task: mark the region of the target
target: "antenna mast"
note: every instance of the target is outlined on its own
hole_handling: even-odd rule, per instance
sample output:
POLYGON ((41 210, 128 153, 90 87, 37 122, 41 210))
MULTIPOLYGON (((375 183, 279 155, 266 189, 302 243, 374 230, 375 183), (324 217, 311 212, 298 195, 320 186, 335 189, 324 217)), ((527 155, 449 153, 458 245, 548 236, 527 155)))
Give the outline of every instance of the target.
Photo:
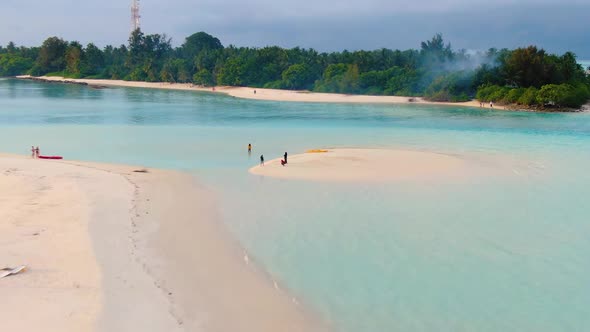
POLYGON ((140 23, 139 6, 139 0, 132 0, 131 13, 131 23, 132 31, 134 31, 140 28, 140 23))

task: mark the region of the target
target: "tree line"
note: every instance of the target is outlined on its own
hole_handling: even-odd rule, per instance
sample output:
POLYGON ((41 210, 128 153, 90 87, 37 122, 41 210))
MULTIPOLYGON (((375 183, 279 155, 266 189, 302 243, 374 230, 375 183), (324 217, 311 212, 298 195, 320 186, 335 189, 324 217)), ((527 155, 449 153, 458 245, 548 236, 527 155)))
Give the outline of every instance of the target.
POLYGON ((12 42, 4 47, 0 46, 0 76, 31 75, 56 75, 72 78, 93 78, 156 82, 191 83, 204 86, 220 85, 302 90, 351 94, 418 96, 435 101, 465 101, 477 97, 480 101, 523 105, 529 107, 578 107, 590 99, 590 80, 571 52, 560 55, 550 54, 534 46, 512 50, 505 49, 474 53, 463 50, 454 50, 438 33, 430 40, 421 43, 420 49, 400 50, 381 49, 370 51, 320 53, 313 49, 295 48, 287 49, 275 46, 259 48, 224 46, 218 39, 204 32, 196 33, 186 38, 181 46, 173 47, 167 35, 153 34, 146 35, 139 28, 131 34, 127 45, 117 47, 107 46, 101 49, 91 43, 85 46, 76 41, 68 42, 56 37, 47 38, 40 47, 18 47, 12 42))

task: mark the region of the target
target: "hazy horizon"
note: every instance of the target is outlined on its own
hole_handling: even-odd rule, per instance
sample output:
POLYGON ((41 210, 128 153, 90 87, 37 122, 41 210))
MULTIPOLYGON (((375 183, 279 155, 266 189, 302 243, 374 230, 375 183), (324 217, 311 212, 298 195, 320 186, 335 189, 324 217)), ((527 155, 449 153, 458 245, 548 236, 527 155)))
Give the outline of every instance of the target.
MULTIPOLYGON (((314 48, 320 51, 333 51, 388 48, 393 49, 419 48, 420 42, 429 39, 436 33, 442 33, 455 49, 485 50, 491 47, 506 48, 535 45, 552 53, 575 52, 579 59, 590 59, 590 44, 586 41, 590 23, 586 16, 590 9, 590 2, 577 0, 564 0, 558 4, 553 1, 498 1, 492 4, 481 1, 450 0, 440 1, 425 0, 409 4, 401 1, 367 0, 363 4, 338 2, 331 0, 313 4, 308 0, 281 3, 259 0, 247 4, 234 0, 221 3, 207 0, 196 3, 186 0, 175 0, 163 3, 152 0, 142 0, 141 4, 142 30, 146 33, 161 33, 172 37, 174 45, 180 45, 187 36, 200 30, 218 37, 224 45, 259 47, 270 46, 314 48)), ((0 6, 0 46, 12 41, 18 45, 37 46, 48 37, 55 36, 85 44, 92 42, 101 47, 126 43, 130 30, 130 1, 105 0, 100 3, 69 3, 65 0, 55 0, 51 4, 34 0, 25 4, 12 0, 5 0, 0 6)))

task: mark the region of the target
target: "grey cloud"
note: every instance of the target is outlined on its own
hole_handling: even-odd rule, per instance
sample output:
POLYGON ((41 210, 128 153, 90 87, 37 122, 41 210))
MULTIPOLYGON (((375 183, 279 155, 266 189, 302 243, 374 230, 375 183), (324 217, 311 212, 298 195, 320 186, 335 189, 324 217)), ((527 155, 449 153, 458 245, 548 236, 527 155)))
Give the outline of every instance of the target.
MULTIPOLYGON (((309 0, 289 1, 255 0, 248 2, 241 0, 174 0, 170 1, 142 0, 142 27, 146 33, 167 33, 178 46, 188 34, 200 31, 206 31, 220 38, 225 45, 232 44, 240 46, 263 46, 270 45, 311 47, 324 51, 348 49, 373 49, 383 47, 404 49, 419 46, 420 41, 430 38, 434 33, 442 32, 455 48, 478 49, 513 47, 536 44, 553 52, 573 51, 583 58, 590 58, 587 33, 590 29, 590 21, 585 13, 590 12, 590 2, 586 0, 565 0, 558 2, 551 0, 498 0, 493 2, 480 0, 424 0, 420 1, 380 0, 347 1, 337 0, 309 0)), ((0 45, 12 40, 20 44, 38 44, 49 35, 58 35, 70 40, 78 40, 84 43, 92 41, 100 45, 125 43, 129 32, 129 1, 111 0, 74 2, 70 0, 39 1, 33 0, 23 1, 3 0, 0 4, 0 45)))

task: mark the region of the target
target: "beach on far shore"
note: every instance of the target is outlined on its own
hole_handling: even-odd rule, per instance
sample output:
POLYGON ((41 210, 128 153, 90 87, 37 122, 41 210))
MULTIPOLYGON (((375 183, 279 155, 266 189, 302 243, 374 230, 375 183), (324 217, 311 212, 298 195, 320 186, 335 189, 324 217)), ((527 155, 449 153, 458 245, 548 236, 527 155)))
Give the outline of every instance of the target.
POLYGON ((219 217, 214 196, 190 175, 177 172, 138 167, 69 161, 47 161, 12 155, 0 155, 0 268, 27 265, 21 273, 0 279, 0 286, 4 307, 0 312, 2 330, 27 331, 326 331, 326 326, 258 267, 255 262, 229 234, 219 217))
MULTIPOLYGON (((412 104, 458 106, 463 107, 471 107, 480 108, 480 102, 475 100, 464 102, 436 102, 428 101, 420 97, 388 96, 356 95, 329 93, 322 93, 306 91, 272 89, 243 87, 232 87, 228 86, 210 87, 202 87, 187 83, 146 82, 102 79, 72 79, 56 76, 49 76, 33 77, 28 75, 16 76, 20 79, 33 79, 41 81, 56 82, 66 82, 84 84, 101 87, 119 87, 142 88, 208 92, 225 94, 237 98, 258 100, 296 102, 331 103, 378 104, 412 104)), ((494 105, 493 109, 507 110, 507 107, 499 105, 494 105)), ((490 109, 490 104, 483 103, 483 108, 490 109)))

